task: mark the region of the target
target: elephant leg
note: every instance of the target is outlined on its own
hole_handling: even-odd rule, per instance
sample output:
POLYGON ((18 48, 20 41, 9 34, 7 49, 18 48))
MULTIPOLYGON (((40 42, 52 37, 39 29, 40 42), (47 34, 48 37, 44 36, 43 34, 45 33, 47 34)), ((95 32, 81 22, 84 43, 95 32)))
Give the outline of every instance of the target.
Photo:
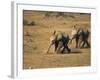
POLYGON ((71 50, 68 46, 69 45, 65 44, 63 49, 62 52, 62 54, 65 50, 66 48, 67 50, 70 54, 71 50))
POLYGON ((88 41, 86 40, 85 39, 81 47, 84 48, 85 44, 87 46, 85 47, 90 47, 90 45, 88 41))
POLYGON ((60 52, 61 48, 63 47, 62 42, 59 42, 58 46, 57 47, 56 53, 57 51, 57 53, 60 52))
POLYGON ((83 44, 84 46, 84 41, 82 40, 80 41, 79 42, 79 48, 82 48, 83 44))
POLYGON ((76 39, 76 48, 78 48, 78 43, 79 39, 77 37, 76 39))
POLYGON ((65 49, 65 46, 64 46, 62 51, 60 52, 63 53, 64 53, 65 49))
POLYGON ((90 48, 90 45, 88 41, 87 40, 85 41, 88 48, 90 48))
POLYGON ((56 51, 58 46, 58 42, 55 42, 55 53, 56 51))
POLYGON ((51 43, 47 51, 47 53, 48 53, 52 45, 51 43))
POLYGON ((71 52, 71 50, 68 46, 67 44, 66 47, 66 48, 69 53, 71 52))
POLYGON ((84 46, 86 43, 86 41, 83 41, 81 48, 84 48, 84 46))

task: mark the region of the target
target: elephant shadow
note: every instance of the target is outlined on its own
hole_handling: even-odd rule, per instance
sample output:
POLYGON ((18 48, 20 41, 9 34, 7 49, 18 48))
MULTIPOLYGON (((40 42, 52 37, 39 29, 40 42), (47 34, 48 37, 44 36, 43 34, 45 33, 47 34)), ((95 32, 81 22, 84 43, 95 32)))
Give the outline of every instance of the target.
POLYGON ((60 54, 81 54, 83 52, 81 50, 77 49, 73 48, 75 49, 71 49, 71 52, 69 53, 65 51, 66 52, 60 54))

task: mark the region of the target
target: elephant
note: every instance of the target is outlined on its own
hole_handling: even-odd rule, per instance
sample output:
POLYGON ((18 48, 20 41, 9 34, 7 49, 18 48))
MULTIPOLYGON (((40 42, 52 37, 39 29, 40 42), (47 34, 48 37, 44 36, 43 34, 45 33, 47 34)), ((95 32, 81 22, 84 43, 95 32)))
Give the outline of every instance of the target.
MULTIPOLYGON (((88 48, 90 47, 90 44, 88 40, 90 35, 90 31, 87 28, 85 31, 83 28, 75 29, 76 30, 76 32, 74 31, 75 33, 72 36, 70 43, 72 42, 73 39, 75 39, 75 43, 76 43, 76 48, 84 48, 86 44, 86 47, 88 47, 88 48)), ((75 28, 75 27, 74 27, 75 28)), ((73 32, 73 31, 72 32, 73 32)))
POLYGON ((62 32, 58 32, 58 34, 55 30, 50 38, 50 45, 47 51, 47 53, 48 53, 52 45, 54 45, 55 49, 55 52, 59 53, 58 52, 64 53, 65 49, 66 49, 70 54, 71 50, 68 45, 70 39, 68 35, 62 32))

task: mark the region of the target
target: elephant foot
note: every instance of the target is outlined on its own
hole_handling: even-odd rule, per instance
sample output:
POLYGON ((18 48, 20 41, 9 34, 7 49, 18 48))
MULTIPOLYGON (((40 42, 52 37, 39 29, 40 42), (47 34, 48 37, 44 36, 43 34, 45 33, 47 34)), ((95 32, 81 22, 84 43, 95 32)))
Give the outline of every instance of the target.
POLYGON ((68 49, 68 53, 72 52, 71 51, 71 49, 68 49))

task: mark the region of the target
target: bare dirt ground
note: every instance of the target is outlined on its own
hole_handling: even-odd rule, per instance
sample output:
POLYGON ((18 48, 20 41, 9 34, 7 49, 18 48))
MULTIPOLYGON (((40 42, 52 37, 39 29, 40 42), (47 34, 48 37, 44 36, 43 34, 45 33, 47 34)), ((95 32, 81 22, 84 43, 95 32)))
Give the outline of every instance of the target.
MULTIPOLYGON (((25 24, 23 27, 24 30, 23 34, 24 38, 23 47, 23 69, 29 69, 30 67, 34 69, 39 68, 48 68, 65 67, 69 67, 86 66, 90 66, 91 64, 91 52, 90 48, 86 48, 82 49, 75 48, 75 41, 71 42, 73 43, 68 46, 71 48, 71 53, 69 53, 66 51, 62 54, 56 54, 54 51, 54 47, 51 48, 49 53, 46 53, 47 50, 49 46, 49 39, 54 30, 59 31, 65 32, 66 34, 70 35, 71 33, 72 27, 75 25, 77 25, 77 27, 83 27, 84 29, 87 28, 90 30, 90 14, 86 14, 72 13, 65 13, 65 15, 57 16, 57 12, 53 13, 49 13, 49 17, 46 13, 48 12, 29 11, 24 11, 23 16, 24 16, 24 20, 28 20, 27 25, 25 24), (28 24, 31 23, 33 24, 28 24)), ((90 39, 89 40, 90 42, 90 39)))

